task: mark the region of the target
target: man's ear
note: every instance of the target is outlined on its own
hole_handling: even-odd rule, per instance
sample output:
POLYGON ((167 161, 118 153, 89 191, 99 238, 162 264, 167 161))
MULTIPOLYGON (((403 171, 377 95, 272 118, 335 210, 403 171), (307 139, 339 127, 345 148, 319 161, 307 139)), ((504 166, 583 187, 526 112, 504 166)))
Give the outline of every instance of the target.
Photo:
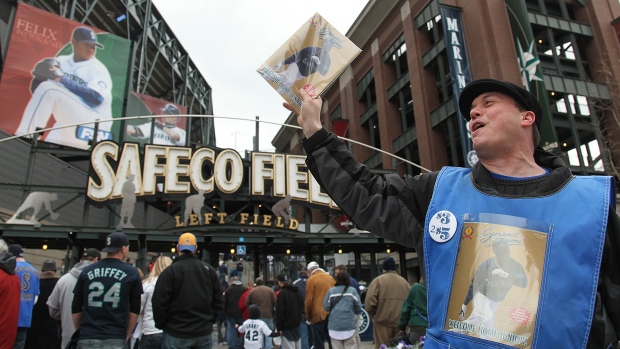
POLYGON ((522 122, 524 126, 528 125, 534 125, 536 120, 536 116, 533 111, 524 111, 522 115, 522 122))

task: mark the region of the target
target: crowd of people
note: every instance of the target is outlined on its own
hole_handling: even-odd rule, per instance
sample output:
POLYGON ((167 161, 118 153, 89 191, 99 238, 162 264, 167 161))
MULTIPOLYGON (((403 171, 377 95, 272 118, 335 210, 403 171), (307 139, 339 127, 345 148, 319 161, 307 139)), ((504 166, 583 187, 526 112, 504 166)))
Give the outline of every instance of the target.
POLYGON ((382 344, 391 345, 391 340, 405 333, 411 333, 411 343, 417 343, 423 335, 426 318, 426 290, 424 282, 416 283, 410 292, 409 283, 396 273, 396 261, 388 256, 382 263, 383 274, 372 281, 365 291, 356 279, 350 276, 346 265, 339 265, 334 268, 334 275, 330 275, 314 261, 299 270, 298 278, 293 280, 287 271, 276 275, 275 285, 267 285, 262 277, 257 277, 255 281, 243 285, 236 273, 224 273, 225 264, 220 263, 219 270, 221 290, 224 300, 224 310, 216 319, 216 329, 213 335, 214 345, 235 349, 249 348, 253 349, 290 348, 296 349, 325 348, 361 348, 358 321, 365 306, 374 324, 373 334, 375 347, 379 348, 382 344))
MULTIPOLYGON (((125 234, 116 232, 108 235, 104 249, 89 248, 84 251, 80 262, 59 279, 56 273, 58 269, 54 260, 45 260, 39 272, 25 260, 21 245, 8 245, 0 238, 0 300, 4 308, 0 320, 0 349, 45 348, 123 348, 139 349, 162 348, 210 348, 218 346, 234 349, 271 349, 275 347, 287 349, 334 348, 357 348, 361 346, 358 324, 363 305, 358 281, 349 275, 346 265, 336 266, 333 277, 313 261, 299 271, 295 281, 288 272, 278 273, 274 286, 267 286, 262 276, 244 285, 237 271, 221 276, 221 265, 216 269, 198 259, 196 239, 192 233, 181 234, 177 247, 178 255, 173 257, 159 256, 151 264, 145 278, 126 260, 130 242, 125 234)), ((395 272, 395 260, 388 256, 383 263, 383 274, 372 281, 368 287, 365 305, 374 323, 376 349, 409 325, 421 325, 410 321, 406 299, 410 284, 395 272), (402 305, 403 316, 398 316, 402 305)))

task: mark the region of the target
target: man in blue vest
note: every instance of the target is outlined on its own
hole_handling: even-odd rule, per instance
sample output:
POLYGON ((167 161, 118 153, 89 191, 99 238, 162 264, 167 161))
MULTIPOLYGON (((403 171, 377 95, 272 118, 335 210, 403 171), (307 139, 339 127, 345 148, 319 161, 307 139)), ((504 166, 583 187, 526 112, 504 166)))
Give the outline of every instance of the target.
MULTIPOLYGON (((320 185, 359 228, 409 247, 415 247, 427 281, 429 322, 424 348, 446 348, 450 346, 465 349, 507 347, 550 348, 605 348, 617 346, 620 333, 620 275, 617 267, 620 263, 620 220, 614 209, 615 197, 614 181, 609 177, 575 177, 560 158, 538 147, 544 110, 533 94, 521 87, 506 81, 483 79, 472 82, 463 89, 459 99, 459 109, 468 121, 474 149, 479 160, 471 169, 445 167, 440 171, 413 176, 377 175, 358 162, 336 136, 323 129, 321 119, 322 101, 302 91, 302 114, 296 118, 305 136, 302 144, 307 154, 307 166, 320 185), (451 300, 451 288, 469 284, 472 272, 454 273, 464 265, 455 263, 458 257, 472 266, 482 248, 468 254, 460 254, 459 246, 489 243, 504 233, 484 236, 482 227, 504 227, 507 235, 523 233, 511 239, 511 246, 521 244, 527 253, 542 247, 526 270, 537 282, 528 283, 527 290, 539 300, 529 309, 516 305, 509 309, 511 330, 484 329, 489 338, 483 338, 474 331, 482 329, 458 321, 463 298, 451 300), (478 240, 470 243, 468 239, 471 226, 478 240), (465 333, 450 330, 452 325, 459 329, 465 328, 465 333)), ((512 288, 511 301, 523 299, 519 288, 512 288)))

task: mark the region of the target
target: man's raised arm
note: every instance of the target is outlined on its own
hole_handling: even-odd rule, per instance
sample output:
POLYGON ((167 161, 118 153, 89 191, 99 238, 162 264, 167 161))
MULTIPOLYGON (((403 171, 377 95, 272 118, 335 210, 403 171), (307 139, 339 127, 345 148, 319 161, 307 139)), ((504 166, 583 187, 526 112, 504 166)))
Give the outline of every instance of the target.
MULTIPOLYGON (((309 138, 322 128, 320 117, 322 102, 322 98, 315 98, 307 93, 304 89, 300 89, 300 95, 303 99, 302 106, 302 114, 297 116, 297 122, 302 129, 305 137, 309 138)), ((283 104, 286 109, 294 112, 289 103, 285 102, 283 104)))

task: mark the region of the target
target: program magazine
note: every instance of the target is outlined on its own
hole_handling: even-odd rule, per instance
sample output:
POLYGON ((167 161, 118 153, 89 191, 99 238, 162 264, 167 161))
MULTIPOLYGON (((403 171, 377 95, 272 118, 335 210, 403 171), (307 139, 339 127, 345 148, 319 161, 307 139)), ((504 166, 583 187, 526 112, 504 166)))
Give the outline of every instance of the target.
POLYGON ((356 45, 332 26, 320 14, 316 13, 305 23, 272 55, 256 70, 291 106, 300 115, 302 100, 298 92, 303 89, 311 95, 317 97, 338 77, 357 56, 361 51, 356 45))

